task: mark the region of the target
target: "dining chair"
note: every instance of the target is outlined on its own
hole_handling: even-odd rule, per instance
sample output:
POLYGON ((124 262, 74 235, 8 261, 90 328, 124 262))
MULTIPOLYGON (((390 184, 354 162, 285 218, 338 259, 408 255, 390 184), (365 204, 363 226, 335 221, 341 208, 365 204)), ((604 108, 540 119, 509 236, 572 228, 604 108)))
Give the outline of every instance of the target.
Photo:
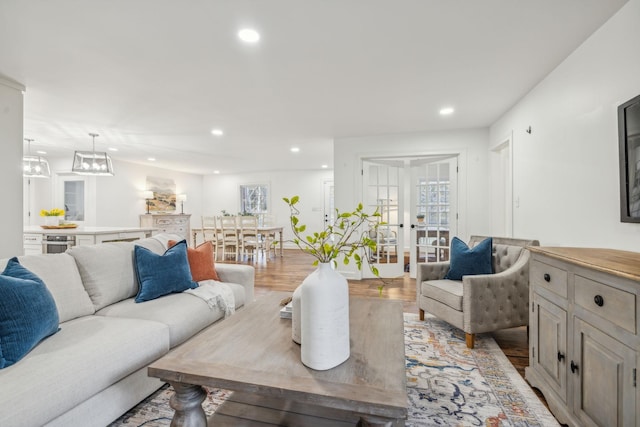
MULTIPOLYGON (((271 250, 273 249, 275 255, 275 248, 273 248, 273 243, 276 239, 276 235, 275 231, 270 232, 268 231, 260 231, 260 241, 266 257, 268 259, 270 258, 271 250)), ((264 213, 261 217, 263 227, 267 227, 272 226, 276 223, 273 215, 264 213)))
POLYGON ((205 242, 208 241, 212 242, 213 246, 215 260, 218 260, 218 248, 222 247, 223 243, 222 234, 217 225, 217 221, 215 216, 201 216, 203 238, 205 242))
POLYGON ((238 227, 236 219, 236 216, 220 216, 220 225, 222 236, 223 255, 223 260, 227 259, 229 254, 234 254, 236 262, 238 260, 239 250, 239 240, 238 227))
POLYGON ((262 248, 258 232, 258 218, 255 216, 238 216, 238 222, 240 230, 240 248, 242 255, 253 256, 254 250, 258 255, 258 251, 262 248))

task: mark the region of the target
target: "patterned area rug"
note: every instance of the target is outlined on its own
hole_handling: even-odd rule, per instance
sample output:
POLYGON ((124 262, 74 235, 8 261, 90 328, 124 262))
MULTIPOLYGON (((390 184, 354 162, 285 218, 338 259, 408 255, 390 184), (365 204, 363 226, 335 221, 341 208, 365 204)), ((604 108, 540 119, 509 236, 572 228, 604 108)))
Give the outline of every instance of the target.
MULTIPOLYGON (((476 337, 476 348, 472 350, 467 349, 463 332, 436 318, 428 318, 422 323, 415 314, 405 314, 405 348, 407 373, 408 415, 407 426, 458 426, 515 427, 534 426, 547 427, 559 425, 554 418, 511 364, 490 335, 480 334, 476 337)), ((169 406, 169 399, 173 392, 170 386, 164 386, 108 427, 152 427, 169 426, 173 411, 169 406)), ((211 388, 203 405, 206 413, 210 415, 232 392, 211 388)))

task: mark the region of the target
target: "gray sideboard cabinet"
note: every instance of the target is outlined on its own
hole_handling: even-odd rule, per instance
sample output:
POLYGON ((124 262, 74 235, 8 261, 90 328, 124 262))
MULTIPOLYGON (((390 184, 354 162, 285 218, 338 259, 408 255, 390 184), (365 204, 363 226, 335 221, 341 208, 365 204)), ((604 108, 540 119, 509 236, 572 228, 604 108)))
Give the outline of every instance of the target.
POLYGON ((530 247, 532 257, 530 267, 530 319, 529 366, 524 370, 527 381, 543 393, 551 410, 559 422, 573 426, 640 426, 637 380, 637 370, 640 341, 638 333, 638 306, 640 290, 640 253, 606 249, 530 247))
POLYGON ((191 214, 142 214, 140 217, 140 227, 151 227, 158 230, 153 233, 170 233, 179 235, 186 239, 188 245, 190 241, 190 220, 191 214))

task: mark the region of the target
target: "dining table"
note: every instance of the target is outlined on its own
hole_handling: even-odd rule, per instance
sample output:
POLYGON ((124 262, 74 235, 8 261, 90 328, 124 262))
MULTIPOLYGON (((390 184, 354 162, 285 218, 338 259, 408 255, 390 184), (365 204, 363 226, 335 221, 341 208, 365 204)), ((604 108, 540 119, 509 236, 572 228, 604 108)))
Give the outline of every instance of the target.
MULTIPOLYGON (((258 233, 264 235, 269 234, 273 234, 277 233, 279 240, 279 253, 282 258, 283 254, 283 231, 284 227, 276 225, 265 225, 263 226, 258 226, 257 229, 258 233)), ((193 246, 196 247, 197 243, 198 235, 202 234, 204 238, 204 231, 214 230, 212 228, 201 228, 192 230, 193 236, 193 246)), ((241 229, 238 225, 237 231, 240 235, 241 229)), ((217 227, 216 232, 221 232, 221 228, 217 227)))

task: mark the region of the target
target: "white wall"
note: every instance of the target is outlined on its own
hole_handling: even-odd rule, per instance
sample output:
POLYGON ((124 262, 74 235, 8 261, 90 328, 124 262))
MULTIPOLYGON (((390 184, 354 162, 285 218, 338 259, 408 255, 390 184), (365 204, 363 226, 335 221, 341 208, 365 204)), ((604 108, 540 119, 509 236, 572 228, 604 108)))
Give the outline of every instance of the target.
POLYGON ((1 148, 0 165, 0 183, 2 183, 2 211, 0 225, 0 234, 2 238, 2 245, 0 245, 0 258, 4 258, 23 254, 22 229, 15 226, 21 223, 23 200, 21 187, 22 177, 21 163, 23 150, 23 86, 0 76, 0 144, 1 148))
MULTIPOLYGON (((293 238, 289 224, 289 207, 282 200, 283 196, 289 198, 295 195, 300 196, 300 219, 311 230, 324 229, 323 209, 324 201, 324 182, 333 181, 333 171, 329 170, 310 171, 282 171, 242 174, 208 175, 204 177, 203 192, 203 215, 220 216, 222 210, 232 214, 237 214, 240 210, 240 199, 239 186, 245 184, 268 184, 270 189, 269 204, 269 209, 273 216, 276 224, 284 226, 285 240, 293 238)), ((296 247, 289 244, 285 243, 285 247, 296 247)))
MULTIPOLYGON (((191 228, 200 227, 200 220, 202 205, 202 175, 184 173, 148 166, 113 160, 115 176, 111 177, 90 177, 89 182, 91 191, 95 193, 95 219, 89 218, 85 225, 96 226, 139 227, 139 215, 146 213, 146 203, 141 194, 146 188, 146 180, 148 176, 174 179, 177 194, 187 194, 187 200, 184 205, 185 214, 191 214, 191 228)), ((52 172, 52 179, 31 179, 32 188, 31 225, 41 224, 42 219, 37 216, 41 209, 62 208, 56 187, 56 172, 69 172, 73 153, 69 152, 69 158, 48 158, 52 172)), ((175 213, 181 212, 179 204, 175 213)))
POLYGON ((539 239, 543 245, 603 247, 640 251, 640 224, 620 223, 617 115, 617 106, 640 93, 640 57, 638 43, 640 39, 640 0, 632 0, 587 40, 532 91, 490 128, 491 145, 497 144, 513 131, 514 181, 514 235, 539 239), (531 134, 524 132, 530 125, 532 130, 531 134))
MULTIPOLYGON (((473 234, 484 234, 490 232, 490 214, 488 166, 489 138, 488 129, 469 129, 463 130, 387 135, 337 139, 334 143, 335 206, 341 211, 352 210, 358 202, 363 201, 363 189, 361 173, 361 158, 366 157, 389 156, 417 156, 433 154, 459 153, 459 209, 458 236, 464 240, 473 234)), ((339 265, 340 270, 351 278, 355 278, 360 275, 351 268, 339 265)))
POLYGON ((362 157, 387 156, 416 156, 449 153, 459 153, 459 187, 461 191, 459 195, 460 206, 459 231, 461 238, 466 239, 471 234, 488 233, 490 228, 488 176, 488 129, 470 129, 464 130, 403 134, 337 139, 334 144, 334 157, 336 196, 336 207, 341 210, 352 210, 357 203, 363 200, 363 191, 361 175, 361 161, 362 157))

